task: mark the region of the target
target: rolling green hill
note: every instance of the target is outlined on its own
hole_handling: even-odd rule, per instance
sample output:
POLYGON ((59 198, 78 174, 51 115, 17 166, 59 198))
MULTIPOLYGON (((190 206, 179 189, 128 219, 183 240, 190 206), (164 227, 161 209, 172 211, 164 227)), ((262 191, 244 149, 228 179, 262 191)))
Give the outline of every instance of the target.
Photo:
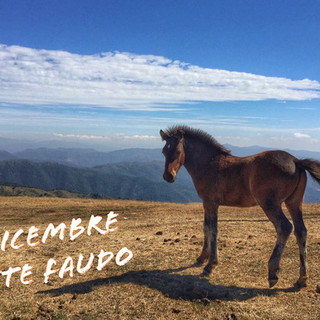
POLYGON ((37 197, 47 197, 70 198, 78 198, 82 199, 93 198, 106 198, 110 199, 107 197, 99 197, 98 195, 94 194, 87 194, 75 193, 64 190, 51 190, 53 191, 44 190, 36 188, 28 187, 23 187, 12 185, 0 185, 0 196, 14 196, 37 197))

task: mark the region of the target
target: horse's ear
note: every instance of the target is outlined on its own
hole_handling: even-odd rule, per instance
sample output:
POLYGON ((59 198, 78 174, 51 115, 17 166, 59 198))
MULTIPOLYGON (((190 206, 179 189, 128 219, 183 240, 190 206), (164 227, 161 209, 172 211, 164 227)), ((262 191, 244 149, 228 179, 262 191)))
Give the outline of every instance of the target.
POLYGON ((161 130, 160 131, 160 135, 162 139, 162 141, 167 140, 168 135, 161 130))

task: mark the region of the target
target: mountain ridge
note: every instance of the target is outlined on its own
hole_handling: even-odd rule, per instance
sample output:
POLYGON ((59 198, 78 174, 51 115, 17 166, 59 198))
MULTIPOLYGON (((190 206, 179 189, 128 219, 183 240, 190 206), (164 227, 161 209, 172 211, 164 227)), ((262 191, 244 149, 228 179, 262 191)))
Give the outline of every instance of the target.
MULTIPOLYGON (((10 153, 10 152, 4 150, 0 152, 0 160, 19 159, 24 159, 39 162, 54 162, 75 167, 93 167, 110 163, 125 162, 147 162, 152 160, 163 161, 164 159, 161 153, 161 148, 156 148, 152 149, 148 148, 129 148, 106 152, 98 151, 94 149, 86 148, 87 149, 77 148, 46 148, 42 147, 37 149, 28 148, 22 151, 10 153)), ((271 148, 266 148, 258 146, 243 147, 239 147, 226 144, 225 147, 229 150, 231 150, 231 154, 237 156, 246 156, 269 150, 276 150, 271 148)), ((310 158, 320 160, 320 152, 316 152, 305 150, 297 150, 283 149, 298 158, 310 158)))
POLYGON ((52 190, 61 189, 76 193, 95 194, 114 198, 156 201, 181 202, 197 202, 199 199, 193 187, 192 183, 184 183, 189 178, 187 173, 183 174, 183 169, 180 179, 174 184, 168 184, 162 179, 163 163, 155 161, 149 163, 121 163, 92 168, 77 168, 49 162, 36 163, 28 160, 17 159, 15 160, 6 160, 0 161, 0 184, 4 185, 11 184, 22 186, 39 188, 45 190, 52 190))
MULTIPOLYGON (((174 184, 167 184, 162 177, 164 166, 164 158, 160 149, 132 148, 108 152, 102 152, 91 149, 65 148, 40 148, 36 149, 26 149, 24 153, 19 152, 12 154, 6 151, 0 151, 0 184, 12 184, 29 187, 34 187, 46 190, 52 190, 61 189, 76 193, 93 194, 114 198, 178 202, 193 202, 200 201, 190 177, 184 168, 181 169, 174 184), (36 160, 20 159, 19 157, 31 158, 36 160)), ((305 202, 320 202, 320 186, 308 175, 308 182, 305 197, 305 202)), ((225 146, 231 150, 233 155, 243 156, 269 150, 258 146, 244 147, 225 146)), ((312 158, 320 160, 320 153, 301 150, 297 151, 289 150, 289 152, 299 158, 312 158)))

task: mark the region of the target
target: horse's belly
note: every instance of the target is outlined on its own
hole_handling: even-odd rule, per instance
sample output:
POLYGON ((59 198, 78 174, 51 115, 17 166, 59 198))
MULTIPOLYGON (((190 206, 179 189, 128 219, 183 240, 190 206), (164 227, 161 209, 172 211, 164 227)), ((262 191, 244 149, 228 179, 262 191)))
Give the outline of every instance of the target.
POLYGON ((230 206, 247 207, 255 206, 258 204, 255 198, 250 195, 239 193, 240 194, 235 194, 227 196, 224 197, 221 202, 222 205, 230 206))

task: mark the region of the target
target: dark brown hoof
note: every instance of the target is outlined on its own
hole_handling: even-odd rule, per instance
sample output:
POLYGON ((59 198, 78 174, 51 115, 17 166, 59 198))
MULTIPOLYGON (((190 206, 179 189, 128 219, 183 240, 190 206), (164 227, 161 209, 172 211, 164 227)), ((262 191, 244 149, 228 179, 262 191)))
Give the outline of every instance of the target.
POLYGON ((275 277, 267 279, 269 280, 269 286, 270 288, 274 287, 277 283, 278 281, 278 277, 275 276, 275 277))
POLYGON ((297 279, 299 280, 294 284, 295 287, 300 289, 301 288, 307 287, 306 279, 302 278, 297 279))
POLYGON ((209 277, 211 272, 209 272, 204 269, 200 276, 203 277, 209 277))
POLYGON ((212 270, 212 266, 208 266, 208 264, 204 269, 201 275, 202 276, 206 277, 210 275, 212 270))
POLYGON ((202 259, 198 258, 194 264, 195 267, 198 267, 203 265, 204 261, 202 259))

